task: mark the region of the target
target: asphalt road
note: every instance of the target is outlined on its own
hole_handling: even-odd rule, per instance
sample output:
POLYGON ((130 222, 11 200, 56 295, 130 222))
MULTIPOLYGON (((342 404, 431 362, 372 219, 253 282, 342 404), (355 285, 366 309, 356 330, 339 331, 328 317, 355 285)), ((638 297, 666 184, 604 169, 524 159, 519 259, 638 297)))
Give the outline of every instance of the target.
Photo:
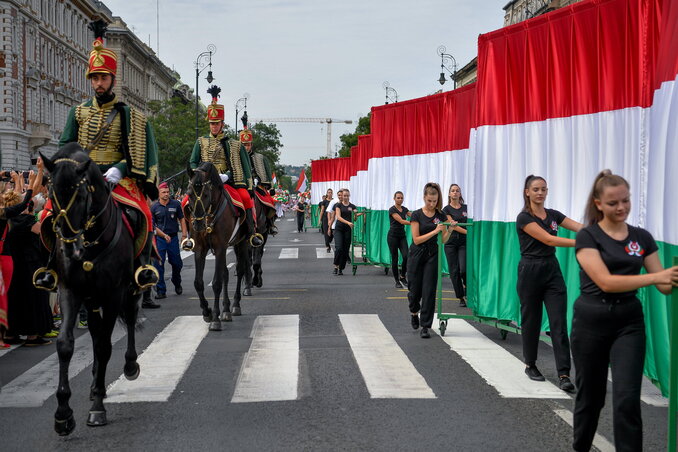
MULTIPOLYGON (((53 394, 55 346, 15 348, 0 355, 0 444, 3 451, 63 450, 75 451, 106 450, 416 450, 427 449, 464 451, 571 450, 572 429, 567 422, 575 400, 555 387, 557 379, 551 347, 541 342, 538 365, 547 378, 547 383, 530 382, 522 372, 520 335, 511 334, 503 341, 497 329, 471 321, 451 321, 444 339, 436 334, 427 341, 410 327, 405 291, 399 291, 381 267, 359 266, 356 275, 332 276, 332 265, 316 229, 297 234, 292 220, 279 221, 280 233, 268 242, 264 259, 264 286, 242 301, 243 315, 224 325, 223 331, 210 333, 202 320, 193 285, 193 257, 184 259, 184 294, 174 296, 170 285, 161 309, 146 311, 142 330, 137 335, 137 349, 140 353, 141 374, 136 387, 118 383, 108 389, 108 426, 92 428, 86 426, 91 369, 88 336, 79 340, 83 351, 76 374, 71 377, 73 408, 78 426, 69 437, 58 437, 53 430, 53 414, 57 404, 53 394)), ((645 450, 665 450, 667 408, 646 401, 643 405, 645 450)), ((123 371, 125 340, 121 330, 108 370, 107 383, 114 384, 123 371)), ((612 450, 611 394, 600 422, 597 444, 602 450, 612 450)), ((451 300, 446 302, 446 311, 471 314, 451 300)), ((213 261, 208 261, 206 276, 213 270, 213 261)), ((447 279, 444 290, 452 291, 447 279)), ((77 329, 77 337, 87 333, 77 329)))

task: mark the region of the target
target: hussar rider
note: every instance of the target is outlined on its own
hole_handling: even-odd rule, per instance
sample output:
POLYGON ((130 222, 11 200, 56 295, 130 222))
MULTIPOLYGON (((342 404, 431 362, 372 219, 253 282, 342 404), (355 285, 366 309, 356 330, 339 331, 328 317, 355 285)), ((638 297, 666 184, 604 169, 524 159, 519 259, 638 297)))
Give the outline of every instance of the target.
MULTIPOLYGON (((236 189, 245 210, 247 232, 249 236, 249 243, 256 247, 263 245, 263 237, 256 232, 254 220, 254 205, 251 194, 253 187, 249 156, 239 140, 229 140, 223 133, 225 112, 223 105, 217 103, 221 89, 216 86, 211 86, 207 91, 212 97, 212 102, 207 109, 207 117, 210 129, 210 134, 200 137, 196 142, 190 160, 191 169, 196 169, 203 162, 211 162, 216 168, 223 183, 230 185, 236 189)), ((183 244, 184 249, 191 249, 191 244, 190 240, 183 244)))
POLYGON ((264 154, 254 151, 253 146, 254 137, 252 129, 248 129, 248 121, 247 112, 245 111, 241 119, 243 124, 243 130, 239 133, 240 140, 244 147, 248 152, 251 165, 254 184, 254 193, 266 207, 266 225, 256 225, 260 228, 266 227, 271 233, 276 234, 273 224, 275 216, 275 201, 271 195, 276 193, 272 188, 272 172, 269 160, 264 154))
MULTIPOLYGON (((158 272, 150 263, 153 246, 151 216, 146 197, 157 200, 158 152, 152 128, 143 114, 119 101, 114 92, 118 57, 114 51, 104 47, 104 36, 107 29, 105 22, 100 20, 89 25, 95 36, 85 77, 89 80, 95 94, 93 98, 71 109, 59 142, 60 147, 71 142, 78 142, 98 166, 106 179, 113 187, 113 196, 136 222, 135 242, 138 254, 134 279, 140 289, 146 289, 158 283, 158 272)), ((41 289, 55 290, 58 276, 51 267, 55 260, 51 257, 47 267, 43 267, 34 274, 34 284, 41 289)))

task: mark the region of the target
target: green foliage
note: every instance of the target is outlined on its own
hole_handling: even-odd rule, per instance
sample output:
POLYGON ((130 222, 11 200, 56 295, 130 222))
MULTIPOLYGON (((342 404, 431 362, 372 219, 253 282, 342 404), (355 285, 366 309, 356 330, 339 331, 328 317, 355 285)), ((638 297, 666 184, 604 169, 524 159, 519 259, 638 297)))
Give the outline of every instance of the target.
MULTIPOLYGON (((160 179, 164 180, 173 175, 185 170, 196 140, 195 117, 195 103, 184 103, 177 96, 165 101, 151 101, 148 106, 151 113, 149 120, 153 127, 159 153, 159 167, 160 179)), ((204 111, 200 111, 198 119, 199 134, 202 136, 209 132, 209 128, 204 111)), ((177 181, 183 187, 188 181, 180 176, 177 181)), ((233 132, 227 127, 224 133, 228 134, 233 132)))
POLYGON ((370 123, 371 113, 368 113, 368 115, 360 118, 357 125, 354 133, 346 134, 341 134, 340 139, 342 146, 339 151, 339 157, 346 157, 350 156, 351 147, 358 145, 358 135, 365 135, 370 133, 370 123))

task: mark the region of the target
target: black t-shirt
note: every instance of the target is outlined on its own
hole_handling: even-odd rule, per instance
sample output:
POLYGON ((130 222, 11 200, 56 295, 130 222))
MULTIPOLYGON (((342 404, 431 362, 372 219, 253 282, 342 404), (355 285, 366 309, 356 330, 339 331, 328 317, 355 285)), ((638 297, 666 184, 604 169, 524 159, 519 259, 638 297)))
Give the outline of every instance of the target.
POLYGON ((392 215, 397 214, 403 220, 407 221, 407 214, 409 211, 405 206, 401 206, 402 211, 398 211, 396 207, 392 206, 388 211, 390 224, 390 228, 388 233, 396 237, 404 237, 405 235, 404 225, 395 220, 392 215))
MULTIPOLYGON (((601 257, 611 274, 618 275, 639 275, 643 266, 645 258, 658 250, 655 240, 649 232, 641 228, 628 225, 628 236, 623 240, 616 240, 605 233, 597 223, 582 229, 577 233, 575 245, 576 252, 584 248, 596 248, 600 253, 601 257)), ((582 268, 580 274, 580 287, 583 294, 598 296, 602 297, 608 295, 615 298, 622 298, 636 295, 636 290, 621 293, 605 294, 590 278, 582 268)))
MULTIPOLYGON (((419 225, 419 235, 424 235, 436 229, 437 225, 447 221, 446 215, 441 212, 436 211, 432 218, 425 215, 422 209, 418 209, 411 214, 410 221, 412 223, 417 222, 419 225)), ((428 246, 433 244, 437 244, 437 236, 431 238, 418 246, 428 246)))
POLYGON ((524 227, 533 222, 534 222, 552 236, 557 236, 558 227, 567 216, 556 210, 546 208, 546 218, 543 220, 534 216, 527 212, 522 212, 517 216, 516 225, 519 238, 521 256, 540 257, 547 257, 555 255, 555 247, 547 245, 524 232, 524 227))
MULTIPOLYGON (((461 207, 459 209, 455 208, 448 204, 443 209, 443 213, 449 216, 456 222, 461 223, 465 223, 468 221, 467 208, 467 204, 461 204, 461 207)), ((452 231, 451 239, 459 241, 465 241, 467 236, 456 231, 452 231)), ((468 229, 464 226, 460 226, 462 229, 468 229)))
MULTIPOLYGON (((351 203, 350 202, 347 206, 340 202, 334 205, 333 209, 339 208, 341 218, 351 223, 353 220, 352 216, 353 212, 357 210, 356 206, 351 203)), ((337 219, 335 229, 342 230, 350 230, 350 226, 338 220, 337 219)))
MULTIPOLYGON (((323 206, 324 206, 324 210, 322 211, 322 215, 321 222, 323 222, 323 224, 326 224, 328 220, 326 214, 329 208, 329 205, 330 201, 326 199, 326 200, 321 201, 319 204, 321 211, 323 206)), ((320 214, 320 209, 319 212, 320 214)))
POLYGON ((297 215, 299 216, 303 216, 306 207, 306 203, 304 202, 298 202, 297 204, 297 208, 301 210, 301 212, 297 211, 297 215))

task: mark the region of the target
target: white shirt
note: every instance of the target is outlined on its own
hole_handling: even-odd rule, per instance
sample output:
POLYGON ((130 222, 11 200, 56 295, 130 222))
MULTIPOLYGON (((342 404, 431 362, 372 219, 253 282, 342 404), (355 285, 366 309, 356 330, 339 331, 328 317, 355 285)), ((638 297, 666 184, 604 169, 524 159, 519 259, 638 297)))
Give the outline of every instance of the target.
MULTIPOLYGON (((332 214, 334 214, 334 205, 340 202, 338 198, 336 197, 332 199, 328 205, 327 211, 326 213, 327 215, 332 214)), ((336 217, 331 225, 331 229, 335 229, 336 223, 337 222, 336 217)), ((329 221, 329 216, 328 219, 329 221)))

